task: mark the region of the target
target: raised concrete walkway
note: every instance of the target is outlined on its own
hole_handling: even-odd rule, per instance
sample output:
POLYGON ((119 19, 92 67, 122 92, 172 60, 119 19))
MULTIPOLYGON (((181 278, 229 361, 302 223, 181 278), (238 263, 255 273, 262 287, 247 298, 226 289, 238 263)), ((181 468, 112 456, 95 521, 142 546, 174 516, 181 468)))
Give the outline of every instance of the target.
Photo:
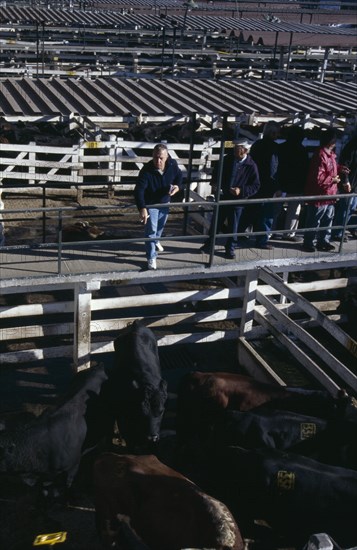
POLYGON ((157 256, 157 271, 148 271, 144 251, 143 243, 127 243, 120 242, 107 244, 100 241, 88 244, 78 243, 74 246, 71 242, 63 245, 61 262, 58 261, 57 249, 36 247, 25 250, 21 248, 8 250, 4 247, 0 252, 0 289, 16 286, 37 285, 56 280, 61 283, 70 282, 87 282, 93 280, 103 280, 114 279, 126 281, 135 279, 152 280, 182 279, 221 276, 233 276, 260 266, 269 266, 276 272, 344 266, 357 266, 357 239, 343 243, 341 253, 337 242, 335 251, 307 253, 302 250, 301 244, 278 240, 269 242, 274 245, 272 250, 264 250, 252 247, 248 239, 244 248, 236 249, 236 260, 227 260, 224 255, 224 247, 217 244, 212 265, 209 265, 209 256, 199 251, 202 241, 187 237, 182 240, 161 240, 165 251, 157 256))

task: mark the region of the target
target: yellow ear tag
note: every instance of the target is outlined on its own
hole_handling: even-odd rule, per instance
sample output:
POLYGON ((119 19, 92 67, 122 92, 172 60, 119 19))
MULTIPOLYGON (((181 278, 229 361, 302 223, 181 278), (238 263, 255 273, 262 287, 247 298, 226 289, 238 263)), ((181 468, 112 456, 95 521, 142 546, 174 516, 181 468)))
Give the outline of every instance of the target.
POLYGON ((58 543, 62 543, 66 540, 67 534, 67 532, 57 532, 59 533, 55 533, 38 535, 35 539, 33 543, 33 546, 49 545, 53 545, 58 543))
POLYGON ((301 423, 300 426, 300 438, 303 440, 310 438, 316 435, 316 424, 312 423, 301 423))
POLYGON ((289 491, 294 489, 295 483, 295 473, 282 470, 277 472, 277 484, 278 488, 284 491, 289 491))

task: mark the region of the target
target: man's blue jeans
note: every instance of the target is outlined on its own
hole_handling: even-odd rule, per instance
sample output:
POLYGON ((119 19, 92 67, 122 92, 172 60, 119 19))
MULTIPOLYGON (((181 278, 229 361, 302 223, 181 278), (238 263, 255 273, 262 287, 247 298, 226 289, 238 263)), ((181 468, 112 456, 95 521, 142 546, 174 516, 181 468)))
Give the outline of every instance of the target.
POLYGON ((317 206, 313 204, 307 204, 306 209, 305 228, 324 228, 320 231, 313 230, 304 232, 304 246, 309 247, 314 246, 316 240, 318 245, 329 243, 331 235, 331 230, 334 214, 334 205, 332 204, 317 206))
POLYGON ((154 240, 145 242, 145 246, 146 256, 148 260, 154 259, 157 255, 155 245, 160 239, 168 217, 169 210, 166 206, 161 208, 148 208, 149 217, 145 226, 145 237, 156 239, 154 240))

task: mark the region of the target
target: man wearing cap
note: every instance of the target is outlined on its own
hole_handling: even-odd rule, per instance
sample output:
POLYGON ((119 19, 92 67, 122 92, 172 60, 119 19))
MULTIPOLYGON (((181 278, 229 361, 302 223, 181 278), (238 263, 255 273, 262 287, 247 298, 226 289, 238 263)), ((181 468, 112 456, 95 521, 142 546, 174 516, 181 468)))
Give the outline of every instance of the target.
MULTIPOLYGON (((229 200, 246 199, 256 194, 260 186, 259 175, 257 166, 253 160, 249 155, 251 144, 246 138, 233 140, 233 153, 226 154, 224 158, 223 165, 220 200, 225 201, 229 200)), ((239 221, 244 208, 243 204, 224 205, 222 204, 219 208, 217 224, 217 231, 222 232, 225 221, 227 226, 226 232, 234 234, 227 238, 225 245, 226 259, 235 259, 235 249, 237 246, 237 236, 239 221)), ((212 235, 213 226, 211 226, 210 233, 210 237, 206 243, 201 247, 201 251, 209 253, 211 249, 212 235)), ((218 163, 214 169, 212 177, 212 188, 217 190, 218 176, 218 163)))

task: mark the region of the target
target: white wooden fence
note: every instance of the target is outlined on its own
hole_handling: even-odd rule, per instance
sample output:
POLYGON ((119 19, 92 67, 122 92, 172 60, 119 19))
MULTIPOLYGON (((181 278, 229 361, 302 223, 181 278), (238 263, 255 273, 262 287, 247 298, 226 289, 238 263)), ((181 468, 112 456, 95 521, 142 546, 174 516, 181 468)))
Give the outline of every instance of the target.
MULTIPOLYGON (((309 372, 332 393, 336 393, 339 387, 357 388, 357 378, 336 358, 308 334, 305 329, 314 326, 321 326, 355 358, 357 357, 357 343, 340 328, 338 324, 346 322, 346 315, 337 312, 340 300, 310 302, 300 294, 330 289, 345 289, 350 285, 357 284, 357 278, 340 278, 304 283, 287 284, 277 275, 264 269, 250 271, 235 284, 230 280, 223 279, 204 289, 192 280, 190 290, 169 292, 149 293, 138 284, 131 290, 119 284, 115 289, 117 297, 99 297, 100 282, 77 283, 72 286, 41 288, 41 292, 64 290, 71 295, 71 299, 57 300, 47 303, 27 303, 19 304, 0 307, 1 326, 0 341, 9 349, 0 353, 0 365, 36 362, 45 359, 63 357, 72 358, 74 365, 80 370, 88 367, 92 358, 100 358, 100 354, 114 351, 113 342, 117 331, 137 319, 142 319, 148 327, 166 335, 157 337, 159 346, 187 343, 202 343, 218 340, 237 339, 237 360, 260 379, 273 379, 283 385, 283 381, 254 351, 252 342, 271 334, 294 355, 309 372), (317 365, 315 360, 301 350, 297 340, 312 350, 335 372, 338 382, 317 365), (231 321, 232 328, 226 329, 216 327, 224 321, 231 321), (14 342, 23 344, 21 351, 10 351, 14 342), (166 314, 163 309, 169 305, 174 307, 175 313, 166 314), (65 318, 62 322, 58 320, 59 316, 65 318)), ((19 288, 6 290, 8 295, 19 292, 19 288)))
MULTIPOLYGON (((71 147, 39 146, 34 143, 26 144, 1 144, 0 165, 0 180, 4 186, 9 182, 26 186, 30 185, 39 186, 50 184, 61 189, 71 186, 79 188, 95 184, 124 191, 133 190, 136 178, 143 165, 152 158, 152 151, 156 143, 126 141, 114 137, 111 141, 82 141, 78 144, 71 147)), ((220 143, 211 141, 201 144, 195 144, 191 160, 190 156, 190 144, 178 143, 167 144, 171 156, 176 159, 186 178, 191 164, 190 178, 192 182, 191 189, 197 189, 200 195, 204 197, 211 191, 207 187, 211 174, 211 162, 218 159, 220 143)))

